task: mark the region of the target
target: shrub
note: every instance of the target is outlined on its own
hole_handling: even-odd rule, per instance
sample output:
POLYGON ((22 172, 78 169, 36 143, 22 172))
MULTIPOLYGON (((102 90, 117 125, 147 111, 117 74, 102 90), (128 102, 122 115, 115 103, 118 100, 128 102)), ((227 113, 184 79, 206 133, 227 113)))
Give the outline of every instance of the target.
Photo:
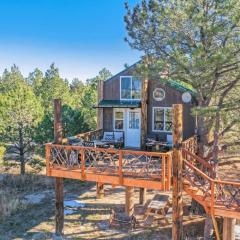
POLYGON ((0 146, 0 165, 4 165, 4 157, 6 150, 7 149, 3 146, 0 146))
POLYGON ((42 170, 43 167, 45 167, 45 163, 44 158, 40 157, 42 156, 37 155, 33 155, 30 161, 29 160, 29 165, 33 168, 37 170, 42 170))

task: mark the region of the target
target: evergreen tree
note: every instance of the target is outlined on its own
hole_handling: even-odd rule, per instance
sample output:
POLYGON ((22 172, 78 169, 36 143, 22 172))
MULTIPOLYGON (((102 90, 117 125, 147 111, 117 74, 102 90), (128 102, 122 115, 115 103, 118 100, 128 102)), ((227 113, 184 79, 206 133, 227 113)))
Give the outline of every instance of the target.
MULTIPOLYGON (((193 87, 196 91, 196 98, 198 102, 198 107, 194 110, 194 114, 198 116, 199 135, 201 142, 201 154, 206 155, 205 149, 209 149, 213 157, 214 166, 217 167, 218 153, 218 146, 220 142, 227 133, 237 128, 239 121, 238 114, 240 105, 240 97, 237 93, 239 88, 240 78, 239 58, 240 50, 240 39, 239 35, 240 19, 240 2, 237 0, 221 1, 213 0, 192 0, 188 1, 166 0, 152 0, 146 1, 144 0, 132 9, 126 4, 127 12, 125 19, 128 36, 127 40, 131 47, 143 51, 150 62, 150 74, 159 78, 159 72, 167 71, 170 78, 183 82, 193 87)), ((232 139, 236 144, 236 137, 232 139)))
POLYGON ((33 138, 35 129, 38 124, 41 120, 43 115, 43 110, 40 104, 31 87, 27 83, 21 74, 18 68, 14 65, 9 73, 6 69, 1 80, 0 85, 0 113, 1 117, 0 126, 0 137, 1 141, 10 143, 14 143, 14 147, 19 156, 21 167, 21 174, 25 174, 25 164, 26 160, 25 155, 31 148, 33 143, 33 138))

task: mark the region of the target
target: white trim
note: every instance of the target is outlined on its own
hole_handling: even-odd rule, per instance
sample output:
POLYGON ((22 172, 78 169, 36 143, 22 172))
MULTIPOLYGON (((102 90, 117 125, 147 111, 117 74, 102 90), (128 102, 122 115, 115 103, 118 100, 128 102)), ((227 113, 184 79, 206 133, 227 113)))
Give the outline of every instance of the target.
POLYGON ((155 88, 153 92, 153 99, 156 101, 162 101, 165 97, 165 90, 162 88, 155 88), (161 98, 155 97, 156 90, 157 91, 162 91, 163 95, 163 97, 161 98))
POLYGON ((113 115, 113 127, 114 131, 124 131, 125 129, 125 110, 123 109, 118 108, 114 108, 113 115), (123 120, 123 128, 121 129, 115 129, 115 120, 123 120), (115 112, 122 112, 123 114, 123 119, 115 119, 115 112))
POLYGON ((172 131, 166 131, 165 128, 165 109, 172 109, 172 107, 153 107, 152 110, 152 131, 155 132, 161 132, 168 133, 172 133, 172 131), (155 109, 164 109, 164 130, 155 130, 154 127, 154 115, 155 109))
MULTIPOLYGON (((133 101, 137 101, 141 100, 141 96, 139 99, 132 99, 132 81, 133 77, 134 77, 136 76, 127 75, 125 76, 120 76, 120 100, 127 101, 127 100, 130 101, 128 100, 133 101), (127 99, 129 98, 122 98, 121 94, 122 96, 121 81, 123 77, 124 79, 124 77, 132 79, 131 80, 131 98, 127 99)), ((141 81, 140 77, 139 80, 141 81)), ((138 78, 137 76, 136 78, 138 78)), ((142 89, 141 90, 142 92, 142 89)))

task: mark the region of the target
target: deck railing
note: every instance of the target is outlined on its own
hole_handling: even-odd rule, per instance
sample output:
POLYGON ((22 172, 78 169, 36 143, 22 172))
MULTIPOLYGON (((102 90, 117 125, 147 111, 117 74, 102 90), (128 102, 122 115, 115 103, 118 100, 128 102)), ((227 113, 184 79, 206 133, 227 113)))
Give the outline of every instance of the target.
POLYGON ((207 203, 210 210, 213 214, 216 209, 226 208, 235 211, 240 211, 240 182, 234 182, 218 180, 212 178, 212 171, 211 165, 202 159, 183 148, 184 175, 184 179, 190 183, 191 187, 195 188, 202 193, 203 199, 207 203))
POLYGON ((182 142, 182 146, 184 150, 185 149, 192 153, 196 154, 198 150, 198 147, 197 136, 195 135, 191 137, 182 142))
MULTIPOLYGON (((97 140, 101 139, 101 138, 103 135, 103 129, 95 129, 97 130, 90 131, 83 133, 78 134, 72 137, 78 138, 84 141, 88 141, 97 140)), ((68 138, 64 138, 63 141, 63 143, 68 143, 68 138)))
POLYGON ((50 144, 46 144, 46 156, 47 174, 50 175, 51 169, 57 169, 78 170, 81 172, 81 178, 84 179, 87 174, 92 174, 114 176, 119 176, 119 182, 122 183, 124 178, 131 178, 155 181, 160 181, 162 185, 162 190, 169 190, 171 185, 171 153, 148 152, 116 149, 111 149, 77 146, 61 145, 49 143, 50 144))

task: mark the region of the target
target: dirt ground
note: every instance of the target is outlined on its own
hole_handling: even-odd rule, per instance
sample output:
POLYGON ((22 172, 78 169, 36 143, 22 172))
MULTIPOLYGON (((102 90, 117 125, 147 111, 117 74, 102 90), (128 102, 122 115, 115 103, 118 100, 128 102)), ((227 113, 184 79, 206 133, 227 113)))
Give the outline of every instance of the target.
MULTIPOLYGON (((133 230, 127 225, 116 226, 112 227, 109 226, 109 217, 112 209, 124 209, 125 195, 124 188, 120 187, 105 186, 105 197, 101 199, 96 199, 96 192, 95 183, 88 183, 70 180, 64 180, 65 193, 64 191, 65 211, 64 239, 162 239, 164 240, 171 239, 171 209, 170 210, 168 216, 170 224, 166 226, 163 221, 156 222, 151 226, 143 226, 143 224, 137 224, 136 228, 133 230)), ((18 175, 18 166, 0 167, 0 194, 3 202, 7 203, 11 206, 15 204, 15 209, 10 209, 8 216, 0 218, 0 240, 21 239, 52 239, 54 231, 55 222, 54 217, 55 207, 54 184, 53 179, 44 176, 45 170, 37 172, 28 165, 27 170, 30 174, 23 178, 18 175), (10 205, 10 200, 15 201, 10 205)), ((195 216, 189 215, 190 202, 191 200, 188 196, 184 195, 184 200, 185 204, 184 211, 184 231, 185 239, 203 239, 204 218, 200 216, 195 216)), ((236 157, 223 160, 218 172, 229 179, 239 179, 240 175, 239 171, 240 167, 240 162, 236 157), (229 175, 231 173, 233 177, 229 175)), ((138 205, 139 197, 138 189, 135 189, 135 205, 137 209, 142 207, 138 205)), ((148 191, 147 198, 150 199, 156 194, 161 192, 153 191, 148 191)), ((142 223, 141 219, 144 215, 138 215, 138 222, 142 223)))

